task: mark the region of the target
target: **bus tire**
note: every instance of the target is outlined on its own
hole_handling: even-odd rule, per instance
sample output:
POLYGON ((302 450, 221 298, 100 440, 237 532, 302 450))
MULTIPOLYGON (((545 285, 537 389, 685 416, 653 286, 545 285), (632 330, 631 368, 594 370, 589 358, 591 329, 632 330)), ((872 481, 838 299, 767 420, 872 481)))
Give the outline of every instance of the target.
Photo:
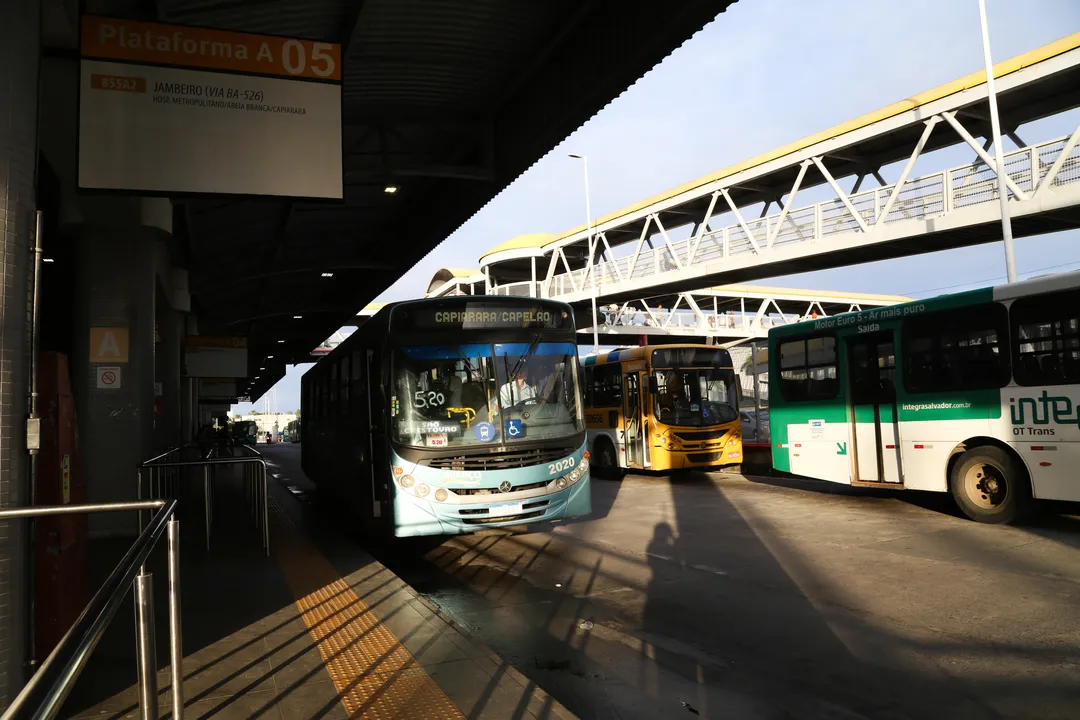
POLYGON ((621 479, 623 472, 618 463, 618 458, 612 441, 607 436, 599 436, 594 440, 592 450, 592 466, 593 472, 597 477, 605 479, 621 479))
POLYGON ((1023 519, 1031 510, 1033 503, 1030 485, 1025 470, 1012 455, 999 447, 988 445, 975 447, 963 453, 953 464, 949 479, 950 492, 963 513, 974 521, 991 524, 1007 524, 1023 519))

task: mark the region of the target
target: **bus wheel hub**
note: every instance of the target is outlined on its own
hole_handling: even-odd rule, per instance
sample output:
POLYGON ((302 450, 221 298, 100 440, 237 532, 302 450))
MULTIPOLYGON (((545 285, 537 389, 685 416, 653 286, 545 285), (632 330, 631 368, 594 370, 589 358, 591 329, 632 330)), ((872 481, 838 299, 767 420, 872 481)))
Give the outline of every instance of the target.
POLYGON ((1007 486, 999 476, 996 469, 985 465, 980 465, 968 469, 965 484, 968 496, 974 503, 986 508, 997 506, 1003 501, 1007 486))

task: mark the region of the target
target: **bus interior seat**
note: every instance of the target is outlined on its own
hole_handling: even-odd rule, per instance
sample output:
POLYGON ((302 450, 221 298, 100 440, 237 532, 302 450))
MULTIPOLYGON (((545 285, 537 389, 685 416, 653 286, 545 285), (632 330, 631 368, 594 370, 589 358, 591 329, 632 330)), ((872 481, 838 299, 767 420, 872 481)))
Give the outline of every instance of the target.
POLYGON ((1060 380, 1060 369, 1058 363, 1058 359, 1056 353, 1048 353, 1041 358, 1040 362, 1044 381, 1049 381, 1051 382, 1060 380))
POLYGON ((1029 379, 1039 378, 1042 375, 1038 358, 1035 355, 1028 353, 1021 355, 1021 361, 1023 365, 1025 373, 1029 379))
POLYGON ((1076 357, 1069 353, 1064 358, 1062 367, 1064 379, 1073 382, 1080 381, 1080 357, 1076 357))
POLYGON ((460 407, 462 402, 462 398, 463 382, 460 376, 455 374, 450 376, 448 392, 449 407, 460 407))
POLYGON ((479 382, 469 382, 463 384, 461 388, 460 401, 462 406, 471 408, 476 411, 478 416, 482 414, 486 414, 487 398, 483 384, 479 382))

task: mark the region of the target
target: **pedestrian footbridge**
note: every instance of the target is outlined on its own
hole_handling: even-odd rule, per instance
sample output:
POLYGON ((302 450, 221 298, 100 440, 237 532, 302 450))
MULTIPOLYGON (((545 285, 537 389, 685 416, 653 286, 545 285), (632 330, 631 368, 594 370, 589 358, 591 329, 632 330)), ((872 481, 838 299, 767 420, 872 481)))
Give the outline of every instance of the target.
MULTIPOLYGON (((527 235, 502 243, 481 258, 481 272, 489 294, 540 296, 583 305, 595 295, 605 304, 629 302, 716 286, 988 242, 1000 239, 996 165, 989 143, 976 139, 991 137, 984 72, 977 72, 686 184, 596 220, 593 228, 581 226, 560 234, 527 235), (936 160, 932 152, 956 146, 971 148, 975 160, 929 172, 914 172, 936 160), (882 175, 897 168, 893 183, 882 175)), ((1080 105, 1080 32, 994 66, 1003 132, 1017 148, 1003 154, 1015 236, 1038 234, 1080 226, 1080 126, 1069 135, 1026 143, 1020 132, 1031 122, 1068 112, 1080 105)))
MULTIPOLYGON (((604 336, 606 345, 616 335, 618 345, 646 335, 654 343, 658 338, 669 337, 692 339, 711 338, 722 344, 734 345, 748 340, 766 338, 771 327, 842 313, 907 302, 910 298, 900 296, 805 290, 751 285, 730 285, 696 291, 689 291, 603 305, 598 312, 597 334, 604 336)), ((590 334, 594 331, 590 323, 582 322, 578 332, 590 334)))

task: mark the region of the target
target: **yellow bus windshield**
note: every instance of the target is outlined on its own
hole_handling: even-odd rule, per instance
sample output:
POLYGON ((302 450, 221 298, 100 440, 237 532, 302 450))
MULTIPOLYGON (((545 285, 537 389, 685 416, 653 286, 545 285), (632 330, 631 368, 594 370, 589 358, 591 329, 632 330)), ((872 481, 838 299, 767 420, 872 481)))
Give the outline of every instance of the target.
POLYGON ((738 420, 738 398, 736 374, 732 369, 712 368, 678 368, 655 370, 656 388, 652 400, 652 410, 657 422, 667 425, 682 427, 703 427, 730 423, 738 420))

